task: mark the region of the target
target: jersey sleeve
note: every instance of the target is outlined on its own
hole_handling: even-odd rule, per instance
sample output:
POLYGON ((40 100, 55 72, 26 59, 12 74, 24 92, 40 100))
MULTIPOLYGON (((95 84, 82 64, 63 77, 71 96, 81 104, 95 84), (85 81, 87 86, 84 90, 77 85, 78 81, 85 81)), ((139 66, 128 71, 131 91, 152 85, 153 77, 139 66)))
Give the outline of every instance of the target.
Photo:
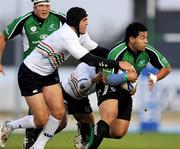
POLYGON ((90 51, 94 49, 99 45, 89 37, 88 32, 84 33, 86 34, 80 36, 80 42, 82 45, 84 47, 90 51))
POLYGON ((75 38, 65 38, 67 39, 62 39, 62 42, 65 48, 66 49, 67 49, 70 54, 75 58, 79 60, 81 58, 88 53, 90 52, 79 43, 78 38, 77 39, 75 38))
POLYGON ((22 30, 25 22, 28 17, 31 16, 31 13, 28 13, 27 15, 19 17, 15 19, 7 26, 5 28, 3 32, 3 33, 6 38, 6 39, 10 39, 22 33, 22 30))
POLYGON ((165 68, 170 66, 170 64, 164 56, 157 50, 151 46, 148 45, 147 48, 147 52, 149 56, 150 60, 150 63, 155 67, 158 69, 165 68))

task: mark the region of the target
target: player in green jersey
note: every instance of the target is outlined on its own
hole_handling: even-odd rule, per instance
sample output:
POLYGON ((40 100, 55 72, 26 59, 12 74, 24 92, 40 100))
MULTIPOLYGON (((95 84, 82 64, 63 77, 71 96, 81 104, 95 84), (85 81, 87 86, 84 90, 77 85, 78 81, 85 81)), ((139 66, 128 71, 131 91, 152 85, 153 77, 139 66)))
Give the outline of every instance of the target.
POLYGON ((18 35, 21 35, 23 43, 23 58, 30 54, 33 49, 37 46, 37 44, 53 32, 55 31, 63 25, 66 20, 64 15, 62 13, 58 13, 50 9, 50 0, 34 0, 33 11, 26 14, 15 19, 6 27, 2 33, 0 33, 0 71, 2 71, 2 63, 1 65, 3 49, 5 48, 5 44, 7 40, 11 39, 18 35))
MULTIPOLYGON (((4 74, 2 62, 2 57, 3 51, 5 47, 6 41, 7 41, 17 36, 17 35, 21 35, 23 44, 23 59, 27 57, 37 45, 38 43, 44 39, 49 35, 58 29, 64 24, 66 20, 65 16, 61 13, 58 13, 52 10, 51 9, 50 4, 50 0, 32 0, 33 4, 33 11, 26 14, 15 19, 6 27, 2 33, 0 33, 0 71, 4 74)), ((26 135, 25 142, 24 144, 26 149, 29 149, 30 145, 31 147, 34 142, 34 138, 36 141, 36 137, 39 131, 37 130, 32 129, 27 129, 26 131, 26 135)))
MULTIPOLYGON (((93 132, 95 132, 91 137, 88 144, 87 149, 97 149, 104 137, 120 139, 127 133, 130 121, 132 109, 132 94, 134 94, 137 86, 133 86, 131 81, 126 85, 130 87, 125 87, 121 85, 119 86, 109 86, 105 87, 106 89, 103 94, 99 96, 98 100, 99 110, 101 116, 101 120, 97 123, 95 127, 92 128, 93 132)), ((140 23, 132 23, 127 27, 124 41, 119 43, 112 49, 108 55, 108 59, 122 61, 120 60, 126 61, 133 65, 138 75, 146 66, 149 62, 155 67, 159 70, 156 74, 150 74, 148 82, 150 89, 155 85, 157 81, 161 80, 169 74, 171 70, 171 66, 164 56, 152 46, 148 45, 148 32, 146 26, 140 23)), ((116 69, 103 69, 104 73, 107 75, 112 73, 116 73, 120 70, 116 69)))

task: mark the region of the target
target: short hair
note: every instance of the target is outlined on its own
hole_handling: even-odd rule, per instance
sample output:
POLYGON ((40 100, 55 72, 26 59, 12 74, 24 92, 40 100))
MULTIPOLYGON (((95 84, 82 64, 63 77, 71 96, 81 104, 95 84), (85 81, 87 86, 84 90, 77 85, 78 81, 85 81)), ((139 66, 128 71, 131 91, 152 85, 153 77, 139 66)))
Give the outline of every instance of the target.
POLYGON ((126 27, 125 38, 125 42, 128 42, 130 37, 133 36, 134 38, 138 36, 140 31, 141 32, 147 31, 147 27, 144 25, 138 22, 134 22, 134 23, 129 24, 127 28, 126 27))

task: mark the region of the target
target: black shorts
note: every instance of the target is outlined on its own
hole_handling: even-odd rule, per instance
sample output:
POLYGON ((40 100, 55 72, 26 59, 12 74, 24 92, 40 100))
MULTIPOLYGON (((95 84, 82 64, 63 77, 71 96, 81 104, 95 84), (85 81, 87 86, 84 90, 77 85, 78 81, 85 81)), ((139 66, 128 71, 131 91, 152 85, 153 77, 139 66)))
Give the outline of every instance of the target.
POLYGON ((53 85, 54 84, 58 84, 60 82, 58 72, 58 70, 56 70, 51 74, 47 76, 42 76, 38 74, 33 72, 23 63, 20 66, 18 73, 18 82, 22 97, 23 96, 31 96, 36 94, 42 92, 42 88, 45 86, 53 85))
POLYGON ((92 111, 92 109, 90 105, 89 99, 90 98, 86 97, 80 100, 76 99, 75 99, 69 95, 69 94, 64 91, 63 86, 62 88, 64 99, 65 104, 67 104, 68 108, 68 114, 90 114, 92 111))
POLYGON ((108 92, 104 95, 98 97, 98 105, 100 105, 103 101, 111 99, 117 99, 118 101, 118 119, 122 119, 130 121, 131 117, 132 109, 132 98, 130 92, 122 89, 116 89, 118 90, 111 89, 113 90, 109 89, 108 88, 108 92))

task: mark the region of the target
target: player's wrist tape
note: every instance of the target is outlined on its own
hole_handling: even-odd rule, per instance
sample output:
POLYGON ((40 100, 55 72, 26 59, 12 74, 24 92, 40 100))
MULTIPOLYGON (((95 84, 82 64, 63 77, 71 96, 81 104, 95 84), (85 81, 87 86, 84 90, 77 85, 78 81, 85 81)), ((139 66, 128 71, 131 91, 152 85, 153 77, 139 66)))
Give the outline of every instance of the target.
POLYGON ((156 84, 157 80, 157 76, 151 73, 150 74, 149 78, 152 79, 154 84, 156 84))
POLYGON ((128 81, 128 76, 126 72, 123 72, 123 74, 125 81, 128 81))
POLYGON ((126 79, 123 73, 121 74, 113 74, 109 75, 109 77, 107 79, 107 84, 111 86, 116 86, 121 84, 127 81, 126 80, 126 79))

